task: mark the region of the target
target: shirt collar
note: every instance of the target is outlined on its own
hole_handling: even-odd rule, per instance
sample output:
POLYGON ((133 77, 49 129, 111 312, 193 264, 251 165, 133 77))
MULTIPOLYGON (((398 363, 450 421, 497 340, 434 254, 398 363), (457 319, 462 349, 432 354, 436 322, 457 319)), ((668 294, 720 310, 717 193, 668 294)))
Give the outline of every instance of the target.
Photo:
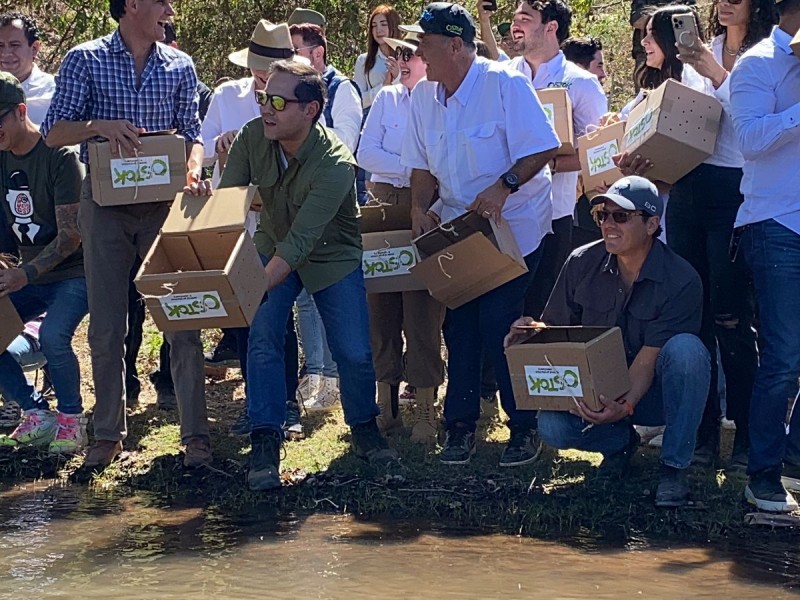
MULTIPOLYGON (((655 239, 646 259, 635 282, 639 282, 646 279, 656 282, 662 282, 664 279, 664 245, 660 240, 655 239)), ((619 272, 617 256, 609 253, 606 261, 601 270, 603 273, 608 272, 618 276, 619 272)))
POLYGON ((566 64, 566 59, 563 52, 559 51, 553 58, 546 62, 541 64, 533 78, 537 83, 536 85, 547 85, 543 82, 558 81, 562 80, 566 64))
MULTIPOLYGON (((119 28, 117 28, 111 36, 109 44, 109 51, 117 53, 130 53, 120 33, 119 28)), ((162 62, 168 62, 168 58, 165 52, 166 45, 155 43, 154 46, 154 50, 151 55, 155 54, 156 57, 162 62)))
MULTIPOLYGON (((472 91, 479 76, 480 68, 477 55, 473 60, 465 77, 454 94, 450 98, 458 101, 462 106, 466 106, 472 91)), ((444 87, 439 83, 439 90, 443 99, 444 97, 444 87)))
MULTIPOLYGON (((293 157, 288 159, 289 163, 292 159, 296 160, 302 165, 307 160, 312 157, 317 144, 321 136, 321 126, 318 122, 311 129, 307 137, 297 152, 293 157)), ((276 154, 280 155, 281 149, 278 141, 273 141, 276 154)))
POLYGON ((790 45, 792 38, 789 34, 776 25, 773 29, 771 36, 776 46, 781 49, 787 54, 791 55, 793 52, 790 45))

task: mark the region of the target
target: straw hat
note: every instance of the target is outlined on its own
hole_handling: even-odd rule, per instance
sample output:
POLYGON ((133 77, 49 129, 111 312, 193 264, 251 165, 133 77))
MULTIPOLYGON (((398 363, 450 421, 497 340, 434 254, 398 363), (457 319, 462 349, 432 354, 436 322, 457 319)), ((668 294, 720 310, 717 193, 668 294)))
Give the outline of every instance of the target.
POLYGON ((402 39, 388 38, 384 38, 384 41, 389 45, 392 50, 395 50, 399 47, 404 47, 416 51, 418 48, 420 42, 419 37, 419 33, 414 31, 407 31, 402 39))
POLYGON ((233 64, 243 67, 264 70, 268 69, 271 64, 279 60, 285 60, 308 63, 306 59, 297 55, 294 49, 288 25, 284 23, 280 24, 274 24, 262 19, 257 25, 252 35, 249 47, 232 53, 228 57, 233 64))

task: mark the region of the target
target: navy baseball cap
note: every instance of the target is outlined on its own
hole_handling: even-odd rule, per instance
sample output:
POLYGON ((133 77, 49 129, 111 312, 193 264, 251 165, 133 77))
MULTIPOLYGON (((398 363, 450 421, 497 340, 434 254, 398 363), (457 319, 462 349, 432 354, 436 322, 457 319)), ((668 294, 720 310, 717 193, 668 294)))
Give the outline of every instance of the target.
POLYGON ((476 30, 474 22, 468 11, 461 5, 442 2, 434 2, 427 5, 423 11, 417 25, 401 25, 400 29, 409 32, 442 35, 449 37, 458 37, 467 42, 472 42, 476 36, 476 30))
POLYGON ((633 211, 638 209, 647 215, 661 217, 664 211, 664 204, 655 185, 646 178, 638 176, 628 176, 618 180, 610 187, 606 193, 595 196, 591 201, 592 206, 600 204, 607 200, 612 201, 624 209, 633 211))

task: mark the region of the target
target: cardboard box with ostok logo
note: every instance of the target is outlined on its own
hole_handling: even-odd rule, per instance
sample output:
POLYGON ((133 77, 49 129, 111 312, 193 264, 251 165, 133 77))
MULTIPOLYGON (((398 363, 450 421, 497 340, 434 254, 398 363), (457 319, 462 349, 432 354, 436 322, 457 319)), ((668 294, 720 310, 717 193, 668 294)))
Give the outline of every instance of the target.
POLYGON ((172 201, 186 184, 186 143, 184 138, 171 132, 155 132, 143 134, 139 138, 141 145, 134 157, 112 157, 109 141, 93 142, 88 143, 89 162, 93 199, 99 206, 110 206, 172 201))
POLYGON ((245 327, 250 325, 267 287, 266 275, 254 243, 245 227, 246 214, 259 193, 256 186, 217 189, 211 197, 196 197, 181 193, 177 195, 162 229, 143 262, 135 281, 158 328, 163 331, 245 327))
POLYGON ((562 87, 555 87, 536 90, 537 95, 547 115, 548 119, 554 128, 561 145, 558 150, 558 155, 571 155, 575 153, 575 144, 573 120, 573 107, 567 89, 562 87))
POLYGON ((5 296, 0 299, 0 352, 4 352, 15 338, 24 331, 24 325, 9 297, 5 296))
POLYGON ((618 327, 549 327, 540 331, 524 342, 507 348, 506 353, 517 408, 521 410, 546 410, 567 411, 575 408, 575 401, 580 400, 593 410, 601 410, 600 395, 608 399, 617 399, 630 390, 630 381, 621 331, 618 327))
POLYGON ((585 135, 579 138, 578 145, 581 167, 583 187, 588 195, 593 195, 596 188, 603 186, 609 186, 624 176, 611 158, 621 152, 625 127, 625 123, 620 121, 615 123, 588 131, 585 135))

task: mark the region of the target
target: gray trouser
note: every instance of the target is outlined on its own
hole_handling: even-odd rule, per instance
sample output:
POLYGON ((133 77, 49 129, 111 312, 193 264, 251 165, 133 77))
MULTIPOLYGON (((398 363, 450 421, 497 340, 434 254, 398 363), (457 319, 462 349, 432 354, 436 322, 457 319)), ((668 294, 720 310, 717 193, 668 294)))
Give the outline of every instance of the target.
MULTIPOLYGON (((127 434, 125 400, 125 340, 127 329, 128 293, 131 272, 137 255, 144 257, 155 239, 168 213, 169 203, 159 203, 106 207, 99 206, 92 200, 91 175, 87 175, 82 186, 79 219, 83 247, 90 319, 88 334, 91 355, 96 402, 94 409, 94 433, 97 440, 123 440, 127 434)), ((199 331, 183 331, 165 334, 171 346, 171 368, 180 415, 180 434, 183 441, 192 436, 209 436, 204 392, 203 351, 199 331)))

